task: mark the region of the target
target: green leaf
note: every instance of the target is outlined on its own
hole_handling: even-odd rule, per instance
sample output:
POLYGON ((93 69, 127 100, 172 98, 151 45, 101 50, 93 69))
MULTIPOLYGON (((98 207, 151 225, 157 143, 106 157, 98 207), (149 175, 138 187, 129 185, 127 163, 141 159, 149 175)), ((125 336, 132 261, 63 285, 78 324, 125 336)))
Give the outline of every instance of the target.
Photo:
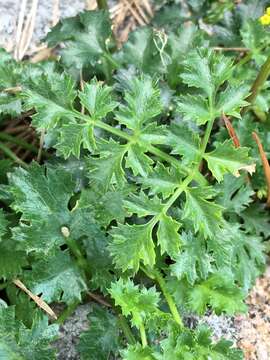
POLYGON ((144 360, 156 360, 157 358, 153 355, 153 351, 151 348, 147 347, 142 347, 142 345, 138 344, 134 345, 129 345, 127 349, 122 351, 121 354, 123 360, 139 360, 137 359, 144 360))
POLYGON ((234 117, 241 118, 240 112, 242 108, 248 105, 249 103, 245 100, 247 97, 249 93, 249 87, 247 86, 243 86, 242 84, 237 87, 232 87, 228 86, 220 95, 218 99, 216 107, 218 112, 218 114, 222 115, 223 113, 234 117))
POLYGON ((146 177, 149 172, 150 174, 152 167, 151 169, 151 165, 154 163, 153 161, 149 156, 145 155, 146 150, 139 145, 137 144, 133 144, 128 146, 128 150, 126 160, 126 167, 127 167, 131 168, 134 175, 137 176, 138 174, 144 177, 146 177))
POLYGON ((179 234, 178 231, 181 225, 180 223, 173 219, 169 216, 163 213, 159 217, 159 224, 157 234, 158 243, 160 246, 162 256, 165 252, 166 253, 171 256, 170 257, 174 258, 178 255, 180 246, 181 246, 181 239, 179 234))
POLYGON ((155 167, 153 172, 149 173, 147 177, 142 178, 138 178, 137 181, 142 184, 142 189, 149 189, 150 195, 162 194, 163 198, 165 199, 171 195, 172 195, 175 189, 181 182, 183 175, 178 168, 166 167, 161 163, 157 163, 155 167))
POLYGON ((183 218, 186 218, 192 221, 195 232, 199 232, 206 237, 213 238, 223 224, 222 213, 223 208, 221 206, 209 201, 215 195, 215 191, 210 187, 206 187, 204 188, 188 188, 185 192, 186 196, 186 200, 184 209, 183 218))
POLYGON ((213 151, 204 155, 204 157, 208 164, 208 166, 213 175, 217 180, 218 182, 222 181, 225 174, 230 173, 237 177, 240 176, 239 172, 242 168, 246 170, 250 173, 253 173, 255 170, 255 165, 251 163, 251 160, 248 155, 248 148, 243 147, 235 148, 230 140, 226 140, 223 144, 217 144, 216 149, 213 151))
POLYGON ((69 120, 73 118, 71 111, 73 110, 73 103, 76 96, 75 85, 74 81, 69 76, 64 73, 60 75, 55 73, 49 75, 45 75, 33 78, 29 85, 23 91, 23 96, 25 100, 25 110, 29 110, 36 109, 37 113, 32 116, 32 125, 40 130, 54 128, 59 121, 64 118, 69 120))
POLYGON ((81 301, 81 293, 86 290, 86 285, 75 262, 70 257, 67 252, 58 251, 57 253, 52 255, 47 259, 43 259, 35 262, 32 266, 32 270, 26 271, 24 273, 24 281, 34 294, 42 294, 42 298, 47 302, 50 303, 54 301, 61 301, 70 304, 77 300, 81 301))
POLYGON ((99 158, 95 157, 89 157, 87 160, 90 172, 89 176, 91 185, 92 184, 95 186, 101 186, 105 191, 109 190, 110 184, 116 184, 121 187, 125 182, 125 176, 122 164, 124 156, 127 151, 127 147, 118 143, 111 139, 109 141, 105 141, 100 142, 98 149, 99 154, 99 158))
POLYGON ((186 126, 184 125, 179 125, 176 123, 172 123, 168 131, 167 135, 166 144, 173 148, 172 149, 171 153, 181 155, 183 156, 182 161, 187 164, 191 164, 197 157, 199 153, 200 155, 199 148, 200 140, 199 136, 186 126))
POLYGON ((4 212, 3 209, 0 209, 0 243, 2 239, 2 238, 7 232, 7 228, 9 223, 8 220, 7 220, 4 212))
POLYGON ((5 279, 3 280, 9 279, 13 279, 17 276, 22 272, 22 267, 26 265, 27 265, 26 256, 25 252, 15 250, 13 245, 15 245, 13 241, 9 239, 6 239, 1 242, 0 243, 0 252, 1 256, 0 267, 0 279, 5 279))
POLYGON ((141 127, 161 113, 162 108, 162 104, 160 96, 160 92, 158 88, 156 83, 154 83, 150 77, 146 76, 132 78, 128 85, 128 89, 125 93, 125 104, 120 105, 119 110, 116 114, 117 119, 121 124, 125 125, 130 129, 134 131, 138 137, 137 132, 143 128, 141 127))
POLYGON ((124 206, 128 211, 129 213, 133 214, 137 214, 138 217, 144 217, 150 215, 156 215, 160 213, 162 211, 163 207, 159 198, 157 197, 150 198, 142 191, 138 194, 140 195, 130 194, 128 198, 128 199, 124 201, 124 206))
POLYGON ((109 46, 113 44, 112 38, 111 23, 108 12, 100 10, 93 11, 84 11, 75 17, 63 20, 53 28, 46 38, 50 47, 64 41, 66 46, 60 51, 61 55, 61 59, 66 67, 72 71, 78 70, 84 68, 94 68, 99 60, 104 67, 107 58, 110 58, 110 54, 108 50, 109 46))
POLYGON ((124 316, 129 316, 130 314, 132 318, 131 323, 138 328, 149 318, 151 318, 152 314, 158 311, 157 307, 159 302, 159 294, 154 287, 147 289, 144 287, 140 287, 136 285, 130 280, 125 281, 120 278, 119 280, 111 285, 110 294, 115 301, 116 305, 121 307, 122 312, 124 316))
POLYGON ((112 95, 112 88, 99 82, 95 78, 90 81, 90 83, 85 83, 83 91, 79 93, 79 97, 84 107, 88 110, 92 120, 100 120, 105 118, 107 114, 113 111, 118 104, 113 100, 112 95))
POLYGON ((80 336, 80 340, 77 348, 80 355, 80 360, 94 360, 98 359, 103 360, 107 360, 112 352, 116 356, 119 344, 119 340, 120 334, 117 322, 117 318, 113 315, 107 310, 97 305, 94 305, 92 310, 89 314, 88 317, 90 325, 88 330, 84 331, 80 336))
POLYGON ((204 241, 200 237, 196 237, 190 232, 188 233, 184 233, 181 235, 182 245, 182 250, 175 259, 175 263, 170 266, 172 275, 176 276, 180 280, 186 276, 187 281, 192 285, 198 280, 202 279, 206 279, 208 275, 212 270, 212 264, 211 264, 213 260, 210 255, 207 251, 204 241))
POLYGON ((141 261, 146 265, 148 265, 152 268, 155 263, 155 255, 154 244, 152 238, 152 232, 153 226, 152 222, 141 225, 135 225, 124 224, 126 225, 119 224, 118 227, 114 227, 111 231, 111 233, 113 240, 109 246, 109 250, 117 268, 120 268, 124 271, 130 269, 136 272, 139 270, 140 262, 141 261))
POLYGON ((232 277, 230 275, 217 273, 212 275, 206 280, 194 285, 188 292, 188 307, 193 311, 201 315, 204 314, 207 309, 207 306, 210 306, 214 310, 216 314, 220 314, 223 312, 229 315, 233 315, 233 314, 246 311, 246 306, 243 301, 244 299, 244 295, 242 291, 234 284, 232 277))
POLYGON ((33 360, 37 359, 42 360, 49 360, 56 359, 55 352, 49 344, 53 340, 56 338, 58 331, 58 327, 56 324, 48 325, 48 320, 45 316, 39 317, 34 317, 31 329, 27 329, 24 325, 15 318, 15 308, 11 306, 6 308, 0 305, 0 358, 7 360, 33 360))
POLYGON ((209 112, 209 106, 207 100, 207 99, 200 95, 186 95, 180 97, 178 103, 178 108, 177 108, 180 113, 184 115, 185 120, 195 121, 198 125, 202 125, 209 121, 210 117, 211 119, 211 115, 209 112))
POLYGON ((254 231, 256 233, 255 234, 259 236, 263 234, 266 239, 270 236, 270 229, 269 216, 267 212, 261 205, 262 204, 254 203, 249 206, 245 211, 241 213, 241 216, 244 221, 244 225, 245 231, 249 234, 253 234, 254 231))

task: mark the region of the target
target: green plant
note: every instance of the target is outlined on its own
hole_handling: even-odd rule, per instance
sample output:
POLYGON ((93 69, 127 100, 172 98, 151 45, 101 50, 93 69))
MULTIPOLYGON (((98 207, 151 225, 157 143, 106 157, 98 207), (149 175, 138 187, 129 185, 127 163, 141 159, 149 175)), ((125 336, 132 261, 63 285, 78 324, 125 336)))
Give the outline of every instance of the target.
MULTIPOLYGON (((52 359, 54 355, 48 343, 56 336, 57 324, 49 325, 43 312, 31 302, 26 294, 15 288, 17 278, 34 294, 41 296, 41 309, 57 301, 67 306, 57 323, 62 322, 88 294, 98 299, 102 298, 89 315, 90 327, 81 337, 78 350, 82 359, 106 359, 111 358, 156 360, 193 359, 242 359, 242 353, 225 339, 213 344, 210 330, 203 327, 192 330, 186 327, 182 315, 191 312, 203 315, 208 308, 218 314, 225 313, 230 315, 247 310, 244 299, 256 278, 263 271, 265 262, 265 241, 270 235, 267 211, 258 200, 265 197, 265 181, 251 134, 255 129, 262 139, 267 123, 254 121, 258 114, 266 116, 268 101, 265 81, 250 110, 243 115, 252 84, 265 57, 257 48, 261 46, 253 39, 257 23, 247 20, 238 31, 238 37, 244 26, 249 26, 249 33, 245 33, 243 41, 254 44, 251 52, 255 65, 234 63, 234 55, 223 56, 203 31, 198 30, 195 25, 167 33, 150 27, 137 29, 119 52, 114 48, 107 12, 87 12, 58 24, 48 35, 49 45, 54 46, 63 40, 66 45, 62 52, 59 64, 49 63, 34 65, 25 62, 17 64, 3 51, 0 65, 2 98, 0 108, 3 119, 35 109, 30 121, 39 133, 45 133, 45 148, 57 151, 42 166, 35 162, 11 170, 2 159, 0 165, 10 173, 3 177, 0 194, 4 209, 0 214, 0 266, 1 288, 5 299, 0 304, 0 355, 6 359, 52 359), (230 116, 238 120, 233 123, 241 146, 236 147, 219 118, 230 116), (80 90, 77 79, 80 74, 84 83, 80 90), (243 83, 244 71, 247 75, 243 83)), ((269 153, 269 139, 265 144, 265 151, 269 153)), ((263 37, 266 31, 258 25, 263 37)), ((21 160, 10 156, 16 163, 21 160)))

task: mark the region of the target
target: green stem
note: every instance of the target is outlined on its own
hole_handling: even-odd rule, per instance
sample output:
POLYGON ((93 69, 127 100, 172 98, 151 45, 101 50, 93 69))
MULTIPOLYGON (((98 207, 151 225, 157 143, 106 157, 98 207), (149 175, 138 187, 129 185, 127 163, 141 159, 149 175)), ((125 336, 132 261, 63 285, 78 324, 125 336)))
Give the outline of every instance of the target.
POLYGON ((6 141, 20 146, 21 147, 32 152, 36 154, 38 153, 38 149, 33 145, 28 143, 22 139, 15 137, 3 132, 0 132, 0 140, 6 141))
POLYGON ((21 166, 25 168, 27 168, 27 164, 22 160, 18 157, 17 156, 14 152, 11 151, 7 146, 0 142, 0 149, 2 152, 16 163, 21 166))
POLYGON ((56 323, 60 325, 64 323, 66 319, 70 317, 75 310, 79 304, 80 303, 79 301, 75 301, 75 302, 66 307, 66 308, 61 314, 56 321, 56 323))
POLYGON ((77 262, 80 268, 87 274, 89 273, 89 266, 87 261, 83 256, 79 247, 76 241, 73 239, 69 237, 66 237, 66 242, 71 252, 77 260, 77 262))
MULTIPOLYGON (((251 104, 253 104, 257 97, 262 87, 270 74, 270 54, 267 59, 263 65, 262 66, 258 74, 256 79, 251 88, 251 93, 247 98, 246 100, 251 104)), ((245 108, 244 112, 245 112, 247 108, 245 108)))
POLYGON ((180 315, 178 311, 175 303, 171 295, 167 290, 165 281, 161 274, 160 274, 158 270, 154 270, 146 269, 142 264, 140 267, 143 272, 150 278, 156 281, 159 285, 166 300, 172 315, 175 321, 182 327, 184 326, 180 315))
POLYGON ((141 323, 141 325, 139 327, 140 334, 141 338, 142 346, 143 348, 147 347, 147 343, 148 345, 146 335, 145 328, 143 323, 141 323))
POLYGON ((132 333, 130 328, 126 320, 122 314, 118 314, 118 322, 129 344, 134 345, 136 344, 136 340, 133 334, 132 333))
POLYGON ((98 7, 100 10, 105 9, 105 10, 109 8, 108 7, 107 0, 97 0, 97 3, 98 7))

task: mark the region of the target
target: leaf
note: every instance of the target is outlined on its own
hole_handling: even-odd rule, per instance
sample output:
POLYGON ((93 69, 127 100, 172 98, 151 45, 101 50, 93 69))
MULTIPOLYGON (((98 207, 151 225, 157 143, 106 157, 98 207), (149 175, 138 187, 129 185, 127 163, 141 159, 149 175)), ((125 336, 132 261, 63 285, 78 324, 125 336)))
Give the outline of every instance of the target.
POLYGON ((245 100, 247 97, 249 93, 249 87, 246 86, 241 84, 242 85, 240 85, 236 87, 232 87, 228 86, 220 95, 218 99, 216 107, 219 110, 217 110, 220 115, 224 114, 239 118, 241 118, 240 112, 242 108, 248 105, 249 103, 245 100))
POLYGON ((7 228, 9 223, 8 220, 7 220, 4 212, 3 209, 0 209, 0 242, 2 241, 2 237, 7 233, 7 228))
POLYGON ((239 214, 246 209, 253 200, 252 197, 254 195, 254 191, 252 189, 251 184, 246 181, 245 174, 237 178, 227 173, 224 177, 224 181, 216 186, 216 188, 219 193, 217 200, 220 205, 223 206, 226 212, 235 213, 239 214))
POLYGON ((158 359, 153 355, 153 352, 151 348, 147 347, 142 347, 142 345, 141 344, 137 344, 135 345, 129 345, 127 349, 126 349, 121 352, 122 358, 124 360, 139 360, 137 359, 144 360, 154 360, 158 359))
POLYGON ((140 77, 135 77, 129 82, 129 86, 125 93, 125 104, 120 105, 119 110, 116 114, 116 117, 120 124, 126 125, 130 129, 135 131, 137 136, 138 131, 148 122, 160 114, 162 109, 162 105, 160 96, 160 92, 156 84, 152 80, 149 76, 144 75, 140 77))
POLYGON ((161 163, 158 162, 154 169, 155 170, 147 175, 149 176, 142 178, 138 178, 137 181, 142 184, 142 189, 149 189, 150 195, 162 194, 163 198, 165 199, 173 193, 175 189, 181 182, 183 175, 178 168, 176 169, 171 167, 166 167, 161 163))
POLYGON ((133 144, 133 145, 128 146, 128 150, 126 160, 126 167, 127 167, 131 168, 134 175, 136 176, 139 174, 144 177, 146 177, 149 172, 150 174, 151 170, 151 166, 153 163, 153 161, 149 156, 145 155, 145 149, 141 147, 141 146, 137 144, 133 144))
POLYGON ((73 109, 73 103, 76 96, 75 85, 74 81, 69 76, 64 73, 60 75, 56 73, 45 75, 33 78, 28 86, 24 89, 22 94, 25 101, 24 109, 27 110, 36 109, 37 113, 32 116, 32 125, 38 129, 50 129, 55 127, 58 122, 64 118, 69 119, 73 119, 73 116, 71 112, 73 109))
POLYGON ((223 312, 229 315, 241 312, 245 312, 246 306, 243 301, 244 295, 242 291, 234 284, 233 279, 229 275, 216 273, 217 274, 212 275, 206 280, 194 285, 188 292, 188 305, 191 310, 201 315, 205 313, 208 305, 214 310, 216 314, 220 314, 223 312))
POLYGON ((110 44, 113 45, 112 37, 111 24, 108 12, 100 10, 96 10, 94 11, 84 11, 75 17, 63 20, 52 29, 47 36, 45 40, 48 41, 49 46, 54 46, 63 41, 65 42, 65 48, 61 50, 61 59, 66 67, 71 71, 73 71, 85 68, 95 68, 99 59, 104 67, 106 58, 111 56, 108 50, 110 44))
POLYGON ((208 274, 212 271, 212 260, 211 256, 207 251, 206 247, 203 240, 199 237, 193 236, 191 232, 187 233, 183 233, 181 236, 182 244, 182 250, 175 259, 175 263, 170 266, 172 275, 176 276, 180 280, 185 277, 190 284, 194 285, 195 281, 207 278, 208 274))
POLYGON ((265 238, 268 238, 270 234, 270 230, 269 217, 268 213, 262 208, 261 204, 255 203, 249 206, 245 211, 241 213, 241 217, 243 218, 245 231, 251 235, 254 231, 258 236, 262 234, 263 234, 265 238))
POLYGON ((132 225, 126 224, 124 225, 120 224, 112 229, 110 233, 111 233, 113 240, 109 246, 109 250, 114 262, 116 267, 120 268, 124 271, 130 269, 136 272, 139 270, 140 262, 141 260, 145 265, 149 265, 152 268, 155 263, 155 255, 154 244, 152 238, 152 234, 153 224, 150 223, 152 222, 141 225, 132 225))
POLYGON ((131 280, 124 281, 121 277, 117 282, 112 283, 111 288, 109 291, 117 306, 120 306, 122 311, 123 315, 127 317, 127 316, 131 315, 132 319, 131 321, 133 325, 139 328, 141 324, 146 321, 147 318, 151 318, 152 314, 158 311, 157 307, 159 302, 159 294, 154 287, 147 289, 144 287, 139 288, 139 286, 134 284, 131 280))
POLYGON ((125 182, 125 175, 122 166, 123 159, 127 149, 126 145, 121 145, 110 138, 109 142, 104 140, 100 142, 98 151, 100 156, 99 158, 90 157, 86 160, 89 167, 90 173, 89 175, 90 181, 93 185, 101 186, 106 192, 109 188, 111 183, 116 184, 121 187, 125 182))
POLYGON ((186 126, 184 125, 179 125, 175 123, 172 123, 168 131, 167 135, 166 144, 170 146, 172 149, 171 153, 181 155, 183 156, 182 161, 186 164, 190 164, 195 161, 198 155, 200 154, 199 149, 200 140, 199 136, 186 126))
POLYGON ((98 120, 104 119, 108 113, 112 112, 118 104, 118 103, 113 100, 112 95, 112 88, 99 82, 95 78, 90 81, 90 83, 85 83, 83 91, 79 92, 79 97, 83 105, 89 112, 91 116, 91 119, 95 121, 98 120))
POLYGON ((88 314, 89 324, 89 329, 83 332, 80 336, 80 340, 77 348, 80 355, 80 359, 85 360, 93 360, 98 359, 103 360, 107 360, 111 353, 112 353, 116 356, 119 344, 119 340, 120 334, 117 322, 117 318, 113 315, 107 310, 97 305, 94 305, 92 311, 88 314))
POLYGON ((170 257, 174 258, 178 255, 180 246, 181 246, 181 239, 179 234, 178 231, 181 225, 180 223, 173 219, 169 216, 163 213, 159 216, 159 224, 157 234, 158 243, 160 246, 162 256, 165 252, 166 253, 171 256, 170 257))
POLYGON ((219 183, 221 181, 226 173, 230 173, 237 177, 240 176, 239 170, 245 169, 252 174, 255 170, 255 164, 252 164, 250 159, 248 155, 248 148, 243 147, 235 148, 232 144, 231 140, 227 140, 223 143, 217 145, 215 150, 209 153, 206 153, 204 156, 207 162, 209 168, 213 175, 219 183))
POLYGON ((17 276, 22 272, 22 267, 27 265, 26 256, 26 254, 22 251, 18 251, 14 249, 14 243, 11 239, 6 239, 1 242, 0 243, 0 252, 1 256, 0 267, 0 279, 9 280, 13 279, 17 276))
POLYGON ((223 208, 221 206, 209 201, 209 199, 212 199, 215 193, 211 187, 207 187, 203 188, 189 188, 185 191, 186 197, 186 201, 184 209, 183 218, 186 218, 192 221, 195 232, 199 232, 206 237, 213 238, 222 226, 223 221, 222 218, 222 212, 223 208))
POLYGON ((188 120, 195 121, 198 125, 202 125, 208 122, 211 117, 211 115, 209 111, 209 106, 206 98, 205 98, 200 95, 186 95, 180 97, 178 102, 178 106, 177 110, 182 114, 183 114, 185 119, 188 120))
POLYGON ((159 198, 158 197, 154 197, 150 199, 142 190, 139 194, 140 195, 130 194, 126 201, 125 199, 124 202, 124 206, 128 211, 129 213, 133 214, 137 214, 138 217, 144 217, 150 215, 156 215, 160 213, 162 211, 163 207, 159 198))
POLYGON ((58 327, 56 324, 48 325, 48 320, 45 316, 39 317, 34 317, 31 329, 27 329, 24 325, 15 318, 15 306, 6 307, 0 306, 0 358, 7 360, 33 360, 37 359, 42 360, 49 360, 56 359, 55 352, 49 344, 53 340, 56 338, 58 331, 58 327))
POLYGON ((26 271, 24 273, 24 281, 28 288, 30 288, 33 293, 37 295, 42 294, 42 299, 47 302, 50 303, 54 301, 61 301, 70 304, 77 300, 81 301, 81 293, 86 290, 86 285, 75 262, 70 257, 67 252, 58 251, 57 253, 52 255, 47 259, 43 259, 35 262, 32 266, 32 270, 26 271))

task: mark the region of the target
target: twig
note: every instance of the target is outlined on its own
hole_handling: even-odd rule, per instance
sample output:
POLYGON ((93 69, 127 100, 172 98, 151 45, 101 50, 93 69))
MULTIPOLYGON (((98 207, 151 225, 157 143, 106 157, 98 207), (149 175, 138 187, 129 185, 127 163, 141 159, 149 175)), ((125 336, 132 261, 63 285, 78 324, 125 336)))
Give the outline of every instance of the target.
POLYGON ((265 177, 268 190, 268 193, 266 205, 268 207, 270 207, 270 168, 268 160, 259 137, 256 132, 253 132, 252 135, 257 144, 262 162, 264 170, 265 177))
POLYGON ((54 312, 48 304, 38 296, 34 294, 29 290, 26 287, 19 279, 15 279, 14 278, 13 283, 28 295, 38 306, 50 316, 54 319, 56 320, 57 318, 56 314, 54 312))
POLYGON ((0 142, 0 149, 4 154, 10 158, 16 163, 20 165, 25 168, 27 168, 27 164, 18 157, 15 153, 10 150, 7 146, 0 142))
POLYGON ((38 153, 37 158, 37 162, 40 163, 42 156, 42 152, 44 143, 45 135, 45 131, 46 130, 42 129, 40 137, 40 141, 38 153))
POLYGON ((137 0, 134 0, 133 2, 139 13, 143 19, 146 24, 149 23, 149 20, 145 13, 142 9, 140 5, 139 5, 137 0))
POLYGON ((19 60, 19 49, 21 37, 22 29, 25 15, 27 0, 22 0, 19 14, 15 40, 15 45, 14 56, 16 60, 19 60))
POLYGON ((238 137, 228 117, 224 114, 223 113, 222 118, 224 122, 228 132, 236 148, 240 147, 240 142, 238 137))
POLYGON ((212 49, 216 51, 225 51, 242 52, 249 52, 250 50, 249 48, 241 47, 213 47, 212 49))
POLYGON ((87 293, 89 296, 91 298, 97 302, 98 303, 107 307, 111 308, 113 306, 107 302, 98 295, 91 292, 87 292, 87 293))
POLYGON ((129 10, 133 16, 137 21, 140 26, 144 26, 145 24, 145 23, 138 13, 134 10, 132 6, 128 1, 129 0, 123 0, 126 6, 129 10))
MULTIPOLYGON (((82 71, 82 67, 80 70, 80 88, 82 92, 84 89, 84 83, 82 71)), ((81 113, 84 114, 85 112, 85 110, 84 105, 81 105, 81 113)))

